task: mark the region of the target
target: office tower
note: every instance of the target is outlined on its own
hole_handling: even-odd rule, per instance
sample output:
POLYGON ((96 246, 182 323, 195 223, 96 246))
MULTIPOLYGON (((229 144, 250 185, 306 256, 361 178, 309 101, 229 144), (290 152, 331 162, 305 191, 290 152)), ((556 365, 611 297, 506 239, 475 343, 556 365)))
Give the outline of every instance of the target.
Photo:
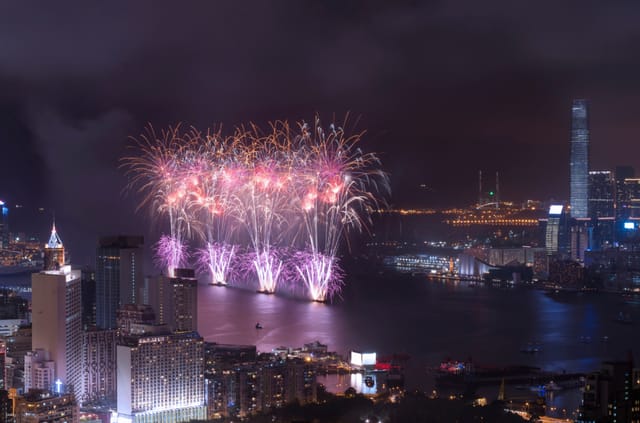
POLYGON ((96 290, 95 269, 88 267, 84 267, 81 271, 81 287, 82 305, 82 323, 84 328, 90 328, 96 326, 96 290))
POLYGON ((549 211, 546 229, 546 235, 545 237, 546 243, 545 247, 548 255, 560 254, 565 256, 569 251, 569 241, 567 220, 563 205, 551 205, 549 211))
MULTIPOLYGON (((72 270, 70 266, 66 265, 57 270, 45 270, 32 275, 32 350, 42 349, 49 353, 51 360, 55 362, 55 377, 61 381, 67 389, 73 391, 78 398, 82 391, 82 327, 81 304, 81 279, 79 270, 72 270)), ((55 248, 60 251, 64 250, 61 241, 55 248)), ((60 241, 53 229, 52 237, 60 241)))
POLYGON ((9 247, 9 237, 8 216, 8 209, 5 204, 1 199, 0 202, 0 249, 5 249, 9 247))
POLYGON ((72 394, 56 395, 48 391, 40 390, 34 390, 22 396, 17 397, 15 401, 15 423, 22 423, 51 422, 59 422, 78 423, 80 420, 78 404, 72 394))
POLYGON ((572 107, 571 148, 570 159, 570 216, 573 218, 585 218, 589 216, 588 211, 588 180, 589 158, 589 139, 588 108, 586 100, 574 100, 572 107))
POLYGON ((143 278, 144 267, 142 246, 144 237, 138 236, 117 236, 100 238, 96 256, 96 325, 103 329, 116 329, 116 310, 124 304, 137 303, 143 278))
POLYGON ((175 269, 175 277, 160 276, 149 281, 148 291, 149 301, 156 313, 156 319, 159 324, 168 324, 172 331, 197 331, 197 282, 194 271, 190 269, 175 269))
POLYGON ((589 195, 588 200, 590 217, 594 218, 609 217, 614 217, 615 189, 615 181, 611 171, 589 171, 589 195))
POLYGON ((66 263, 64 245, 56 231, 55 222, 52 227, 51 235, 47 244, 45 244, 44 251, 44 271, 53 270, 57 270, 66 263))
POLYGON ((100 330, 94 329, 83 332, 83 363, 82 367, 84 392, 80 402, 84 403, 99 402, 103 404, 108 404, 114 402, 116 398, 116 352, 117 330, 100 330))
POLYGON ((117 408, 118 418, 128 419, 131 423, 158 421, 179 422, 206 418, 206 410, 204 392, 204 357, 203 340, 196 332, 168 333, 124 337, 117 346, 117 408))

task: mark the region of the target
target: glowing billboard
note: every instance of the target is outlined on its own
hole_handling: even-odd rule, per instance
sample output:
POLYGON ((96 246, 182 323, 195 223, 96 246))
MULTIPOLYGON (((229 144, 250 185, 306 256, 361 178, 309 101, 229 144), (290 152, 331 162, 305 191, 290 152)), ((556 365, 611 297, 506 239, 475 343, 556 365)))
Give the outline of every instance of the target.
POLYGON ((563 205, 551 205, 549 209, 549 214, 552 215, 558 215, 562 214, 563 205))
POLYGON ((631 230, 635 229, 635 223, 633 222, 624 222, 624 229, 631 230))
POLYGON ((376 352, 370 353, 362 353, 351 350, 350 363, 355 366, 374 366, 376 363, 376 352))

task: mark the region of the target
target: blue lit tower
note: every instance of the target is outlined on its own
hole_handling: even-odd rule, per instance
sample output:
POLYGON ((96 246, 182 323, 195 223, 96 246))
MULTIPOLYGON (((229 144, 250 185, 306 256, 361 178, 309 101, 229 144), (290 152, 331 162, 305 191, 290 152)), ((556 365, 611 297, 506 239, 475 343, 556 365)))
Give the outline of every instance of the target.
POLYGON ((0 202, 0 249, 7 248, 9 247, 9 239, 8 218, 8 209, 5 204, 1 199, 0 202))
POLYGON ((588 199, 589 143, 588 106, 586 100, 573 100, 572 111, 571 146, 570 165, 570 212, 572 218, 588 218, 588 199))

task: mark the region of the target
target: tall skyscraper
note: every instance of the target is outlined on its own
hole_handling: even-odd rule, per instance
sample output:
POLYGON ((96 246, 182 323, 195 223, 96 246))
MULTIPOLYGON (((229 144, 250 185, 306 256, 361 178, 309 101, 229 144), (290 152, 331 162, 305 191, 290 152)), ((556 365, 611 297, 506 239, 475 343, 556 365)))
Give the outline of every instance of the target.
MULTIPOLYGON (((79 270, 73 270, 62 262, 58 270, 45 270, 32 275, 32 350, 42 349, 48 352, 50 358, 55 364, 55 377, 79 398, 82 391, 82 326, 81 303, 81 276, 79 270)), ((56 257, 64 257, 64 248, 53 228, 52 237, 57 239, 55 249, 56 257), (62 256, 57 255, 62 250, 62 256)))
POLYGON ((588 182, 589 160, 589 136, 588 109, 587 100, 573 100, 572 112, 570 171, 570 216, 573 218, 584 218, 589 217, 588 208, 588 182))
POLYGON ((142 246, 144 238, 140 236, 118 236, 114 237, 104 237, 99 240, 96 257, 96 325, 103 329, 116 329, 116 311, 124 304, 139 303, 139 291, 142 287, 144 267, 142 246))

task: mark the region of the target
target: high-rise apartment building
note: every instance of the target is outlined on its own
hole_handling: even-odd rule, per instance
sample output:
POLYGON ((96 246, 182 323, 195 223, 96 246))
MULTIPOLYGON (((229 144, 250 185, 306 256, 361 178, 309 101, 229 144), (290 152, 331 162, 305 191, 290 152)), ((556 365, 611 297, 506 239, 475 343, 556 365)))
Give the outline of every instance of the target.
POLYGON ((139 303, 139 292, 143 283, 144 268, 143 259, 143 236, 117 236, 113 237, 104 237, 100 239, 96 254, 96 325, 103 329, 116 329, 116 312, 123 304, 139 303))
POLYGON ((588 208, 588 181, 589 159, 589 135, 588 112, 588 105, 586 100, 574 100, 572 107, 571 143, 570 164, 570 216, 573 218, 584 218, 589 217, 588 208))
POLYGON ((204 340, 195 332, 152 334, 123 337, 117 347, 117 408, 118 418, 133 423, 159 421, 179 422, 206 418, 204 379, 204 340))
POLYGON ((49 390, 53 389, 55 381, 55 362, 50 359, 48 351, 40 349, 26 353, 24 360, 24 391, 27 392, 32 389, 49 390))

